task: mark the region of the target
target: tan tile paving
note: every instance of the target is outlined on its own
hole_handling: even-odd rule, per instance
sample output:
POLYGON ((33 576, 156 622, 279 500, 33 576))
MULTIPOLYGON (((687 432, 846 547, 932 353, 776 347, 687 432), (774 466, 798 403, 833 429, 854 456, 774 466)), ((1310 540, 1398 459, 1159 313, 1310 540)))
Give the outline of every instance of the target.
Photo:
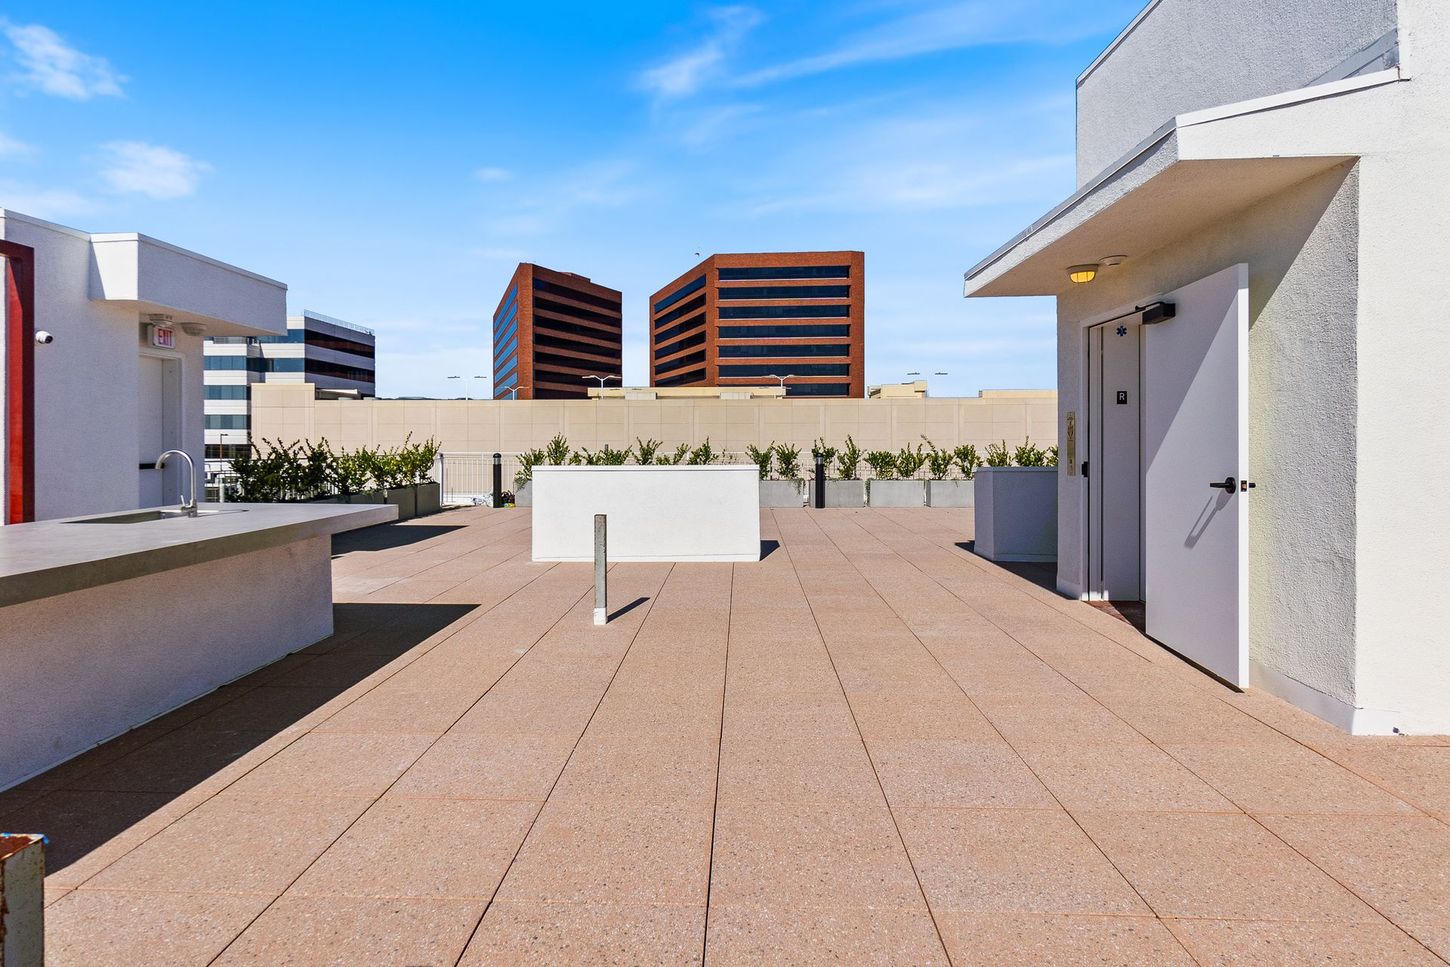
POLYGON ((52 964, 693 964, 1444 964, 1450 943, 1450 737, 1350 738, 1260 692, 1230 693, 1115 619, 968 554, 970 513, 944 510, 765 511, 762 534, 780 545, 758 565, 615 565, 610 580, 614 606, 633 605, 602 630, 591 625, 590 568, 530 562, 528 512, 472 509, 339 538, 333 565, 337 630, 328 638, 0 796, 0 824, 52 834, 48 937, 52 964))

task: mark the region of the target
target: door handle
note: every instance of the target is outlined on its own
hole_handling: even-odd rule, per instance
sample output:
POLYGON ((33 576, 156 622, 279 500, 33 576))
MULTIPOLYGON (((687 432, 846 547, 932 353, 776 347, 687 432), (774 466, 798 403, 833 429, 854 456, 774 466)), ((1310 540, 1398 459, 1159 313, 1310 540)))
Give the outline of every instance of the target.
POLYGON ((1212 488, 1224 490, 1227 494, 1233 494, 1238 488, 1238 481, 1232 475, 1219 482, 1212 482, 1208 485, 1212 488))

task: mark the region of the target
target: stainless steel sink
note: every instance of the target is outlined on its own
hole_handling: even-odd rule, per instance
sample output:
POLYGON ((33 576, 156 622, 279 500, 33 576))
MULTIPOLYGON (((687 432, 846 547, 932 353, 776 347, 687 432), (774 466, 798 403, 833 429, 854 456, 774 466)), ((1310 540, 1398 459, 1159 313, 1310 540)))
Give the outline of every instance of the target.
MULTIPOLYGON (((189 515, 185 510, 156 509, 124 513, 73 521, 69 523, 90 524, 127 524, 174 519, 186 519, 189 515)), ((236 508, 234 509, 207 509, 196 511, 196 517, 203 517, 246 512, 246 508, 236 508)))

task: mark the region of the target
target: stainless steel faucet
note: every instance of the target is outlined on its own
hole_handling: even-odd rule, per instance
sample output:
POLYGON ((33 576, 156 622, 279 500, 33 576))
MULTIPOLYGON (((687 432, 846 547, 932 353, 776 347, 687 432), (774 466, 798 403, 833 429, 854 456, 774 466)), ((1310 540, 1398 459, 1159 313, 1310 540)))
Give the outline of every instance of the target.
POLYGON ((184 459, 189 469, 190 479, 190 499, 179 493, 180 507, 190 517, 198 517, 198 510, 196 500, 196 490, 197 482, 194 461, 185 451, 177 449, 170 449, 160 454, 156 461, 155 468, 159 470, 163 468, 168 458, 173 455, 178 455, 184 459))

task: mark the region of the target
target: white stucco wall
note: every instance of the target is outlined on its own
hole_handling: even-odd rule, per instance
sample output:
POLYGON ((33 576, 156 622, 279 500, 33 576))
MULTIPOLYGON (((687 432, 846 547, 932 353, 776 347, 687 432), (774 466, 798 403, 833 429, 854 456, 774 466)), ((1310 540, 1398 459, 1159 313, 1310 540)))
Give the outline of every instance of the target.
MULTIPOLYGON (((140 358, 144 354, 176 360, 181 368, 180 443, 201 469, 203 458, 203 337, 186 335, 181 323, 205 320, 213 332, 235 326, 242 332, 285 332, 285 286, 149 239, 142 245, 135 236, 108 236, 109 258, 135 264, 149 247, 154 263, 126 287, 124 266, 111 264, 112 289, 102 285, 92 235, 0 209, 0 237, 35 249, 35 328, 53 333, 54 343, 35 346, 35 519, 41 520, 135 508, 141 504, 139 463, 156 459, 157 453, 141 453, 138 438, 140 358), (143 339, 142 314, 178 307, 175 350, 153 349, 143 339), (167 277, 168 266, 180 276, 167 277)), ((183 468, 169 469, 164 501, 173 503, 183 468)))
POLYGON ((1082 184, 1117 160, 1161 124, 1182 113, 1297 89, 1325 74, 1396 26, 1396 0, 1163 0, 1155 0, 1136 23, 1078 81, 1078 182, 1082 184))
MULTIPOLYGON (((1063 409, 1082 411, 1084 351, 1082 321, 1145 301, 1241 261, 1249 265, 1250 322, 1249 359, 1250 478, 1259 484, 1250 497, 1250 572, 1251 656, 1348 703, 1354 696, 1353 635, 1355 604, 1354 540, 1356 240, 1356 172, 1344 166, 1298 186, 1253 211, 1226 219, 1180 244, 1164 248, 1059 298, 1059 395, 1063 409)), ((1065 591, 1076 593, 1083 587, 1083 477, 1065 477, 1059 504, 1059 579, 1065 591)))

